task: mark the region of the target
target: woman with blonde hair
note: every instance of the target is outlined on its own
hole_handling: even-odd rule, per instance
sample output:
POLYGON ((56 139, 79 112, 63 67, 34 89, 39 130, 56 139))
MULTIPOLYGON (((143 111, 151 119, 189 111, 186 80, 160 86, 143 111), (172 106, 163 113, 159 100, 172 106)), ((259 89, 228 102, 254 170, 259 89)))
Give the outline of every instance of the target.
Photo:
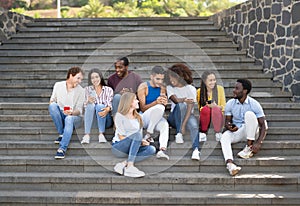
POLYGON ((145 160, 156 153, 156 148, 148 144, 150 143, 143 139, 142 133, 143 125, 142 119, 140 115, 137 111, 139 107, 137 98, 134 93, 126 92, 121 97, 117 112, 114 119, 115 123, 116 130, 112 142, 112 153, 117 157, 123 158, 128 156, 127 160, 116 164, 114 168, 115 172, 122 175, 132 177, 140 177, 145 176, 145 173, 134 166, 134 162, 145 160))

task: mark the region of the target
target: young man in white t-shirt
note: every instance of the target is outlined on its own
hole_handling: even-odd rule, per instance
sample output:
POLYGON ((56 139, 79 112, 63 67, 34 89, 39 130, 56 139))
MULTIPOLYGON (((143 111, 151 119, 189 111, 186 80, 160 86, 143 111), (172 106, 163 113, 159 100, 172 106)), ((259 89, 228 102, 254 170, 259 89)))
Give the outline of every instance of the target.
POLYGON ((78 67, 73 67, 68 70, 67 77, 65 81, 56 82, 54 86, 50 100, 49 109, 50 116, 51 116, 59 135, 59 136, 55 141, 55 143, 59 143, 59 148, 55 156, 56 159, 63 159, 71 138, 73 131, 74 127, 79 127, 82 121, 82 115, 84 100, 84 89, 79 85, 83 78, 83 71, 78 67))

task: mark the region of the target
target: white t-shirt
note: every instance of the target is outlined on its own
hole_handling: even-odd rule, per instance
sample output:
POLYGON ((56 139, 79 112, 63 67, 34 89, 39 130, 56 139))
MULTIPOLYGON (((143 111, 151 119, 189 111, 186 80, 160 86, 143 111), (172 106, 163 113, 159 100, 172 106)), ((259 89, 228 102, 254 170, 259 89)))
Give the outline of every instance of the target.
POLYGON ((52 102, 56 102, 62 111, 64 107, 65 106, 69 106, 74 110, 78 110, 80 111, 80 115, 82 115, 83 106, 84 102, 84 89, 79 85, 78 85, 69 92, 68 93, 67 88, 66 81, 62 81, 60 82, 56 82, 53 88, 52 94, 50 98, 51 103, 52 102))
MULTIPOLYGON (((172 95, 176 95, 178 99, 179 98, 182 98, 193 99, 195 103, 196 101, 197 103, 196 96, 196 88, 193 86, 188 84, 182 87, 174 87, 170 85, 167 86, 167 95, 169 99, 172 95)), ((172 102, 171 107, 171 112, 172 112, 176 105, 176 104, 172 102)), ((192 111, 193 113, 193 110, 192 111)))
POLYGON ((136 119, 130 119, 120 113, 117 112, 114 119, 116 128, 115 135, 113 138, 112 142, 114 143, 118 141, 120 141, 119 136, 120 135, 127 137, 135 133, 140 132, 141 132, 142 135, 142 128, 140 128, 140 125, 138 120, 136 119))

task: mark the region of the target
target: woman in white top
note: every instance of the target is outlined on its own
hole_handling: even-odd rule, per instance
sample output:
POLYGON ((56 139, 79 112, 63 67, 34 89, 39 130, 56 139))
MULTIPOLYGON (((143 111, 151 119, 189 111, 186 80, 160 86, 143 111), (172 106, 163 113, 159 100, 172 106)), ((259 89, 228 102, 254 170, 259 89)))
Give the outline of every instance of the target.
POLYGON ((156 153, 156 148, 148 144, 150 143, 143 139, 142 133, 143 125, 142 119, 140 115, 135 109, 139 108, 138 101, 134 93, 126 92, 121 97, 118 109, 118 111, 115 116, 114 119, 116 129, 115 134, 112 141, 112 153, 117 157, 127 157, 128 155, 127 161, 115 164, 114 171, 122 175, 132 177, 141 177, 146 174, 142 171, 141 171, 134 166, 134 162, 141 161, 150 157, 156 153))
POLYGON ((169 124, 174 128, 176 128, 176 132, 175 141, 180 144, 184 143, 183 136, 185 133, 186 129, 188 129, 190 133, 192 144, 193 151, 191 159, 196 160, 200 160, 199 143, 199 132, 198 134, 199 126, 198 121, 194 114, 194 105, 196 102, 196 88, 190 84, 193 82, 192 74, 191 70, 184 64, 179 63, 175 64, 167 70, 166 80, 167 88, 167 95, 171 102, 171 111, 169 115, 168 120, 169 124))
POLYGON ((85 89, 85 111, 84 118, 85 134, 81 143, 84 144, 88 144, 90 141, 90 134, 93 123, 97 119, 99 134, 98 138, 100 143, 105 143, 107 141, 104 135, 105 129, 112 126, 112 118, 110 112, 112 110, 112 106, 113 92, 112 88, 108 87, 105 82, 101 72, 99 69, 92 69, 88 75, 88 85, 85 89))

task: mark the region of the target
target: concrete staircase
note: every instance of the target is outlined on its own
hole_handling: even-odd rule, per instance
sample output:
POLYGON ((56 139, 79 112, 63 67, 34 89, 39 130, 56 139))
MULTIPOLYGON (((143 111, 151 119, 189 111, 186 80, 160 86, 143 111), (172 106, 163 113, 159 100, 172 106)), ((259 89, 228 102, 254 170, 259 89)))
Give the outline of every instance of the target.
MULTIPOLYGON (((211 205, 299 205, 300 161, 299 151, 300 147, 300 105, 290 102, 291 94, 281 91, 281 84, 272 81, 271 74, 263 74, 260 66, 255 65, 253 60, 246 57, 245 51, 237 51, 237 45, 234 45, 224 32, 220 31, 206 18, 131 18, 127 19, 37 19, 0 46, 0 173, 0 205, 82 205, 86 204, 95 205, 211 205), (190 160, 191 153, 189 137, 185 138, 186 142, 182 145, 174 144, 174 130, 171 129, 169 148, 170 161, 153 159, 136 164, 147 173, 147 177, 135 179, 115 175, 112 171, 113 165, 121 160, 112 156, 110 143, 100 144, 96 142, 96 130, 94 130, 92 143, 83 147, 79 141, 83 134, 83 128, 76 130, 65 159, 60 161, 53 158, 57 148, 53 142, 57 135, 47 110, 49 98, 54 82, 65 79, 67 69, 74 65, 81 66, 88 73, 89 68, 96 67, 101 68, 106 78, 114 71, 112 64, 116 58, 125 55, 131 60, 130 69, 136 71, 146 80, 153 65, 171 66, 173 63, 184 62, 190 65, 194 72, 194 85, 199 88, 200 82, 199 77, 202 71, 208 69, 215 70, 225 88, 227 98, 231 97, 233 86, 237 78, 245 77, 252 81, 254 87, 251 95, 260 101, 265 111, 269 125, 269 131, 260 153, 250 160, 236 159, 235 162, 242 167, 241 173, 235 177, 229 176, 224 164, 220 144, 214 141, 214 134, 209 132, 209 141, 202 146, 200 162, 190 160)), ((243 142, 233 145, 235 155, 244 146, 243 142)), ((113 132, 110 128, 105 136, 111 141, 113 132)))

